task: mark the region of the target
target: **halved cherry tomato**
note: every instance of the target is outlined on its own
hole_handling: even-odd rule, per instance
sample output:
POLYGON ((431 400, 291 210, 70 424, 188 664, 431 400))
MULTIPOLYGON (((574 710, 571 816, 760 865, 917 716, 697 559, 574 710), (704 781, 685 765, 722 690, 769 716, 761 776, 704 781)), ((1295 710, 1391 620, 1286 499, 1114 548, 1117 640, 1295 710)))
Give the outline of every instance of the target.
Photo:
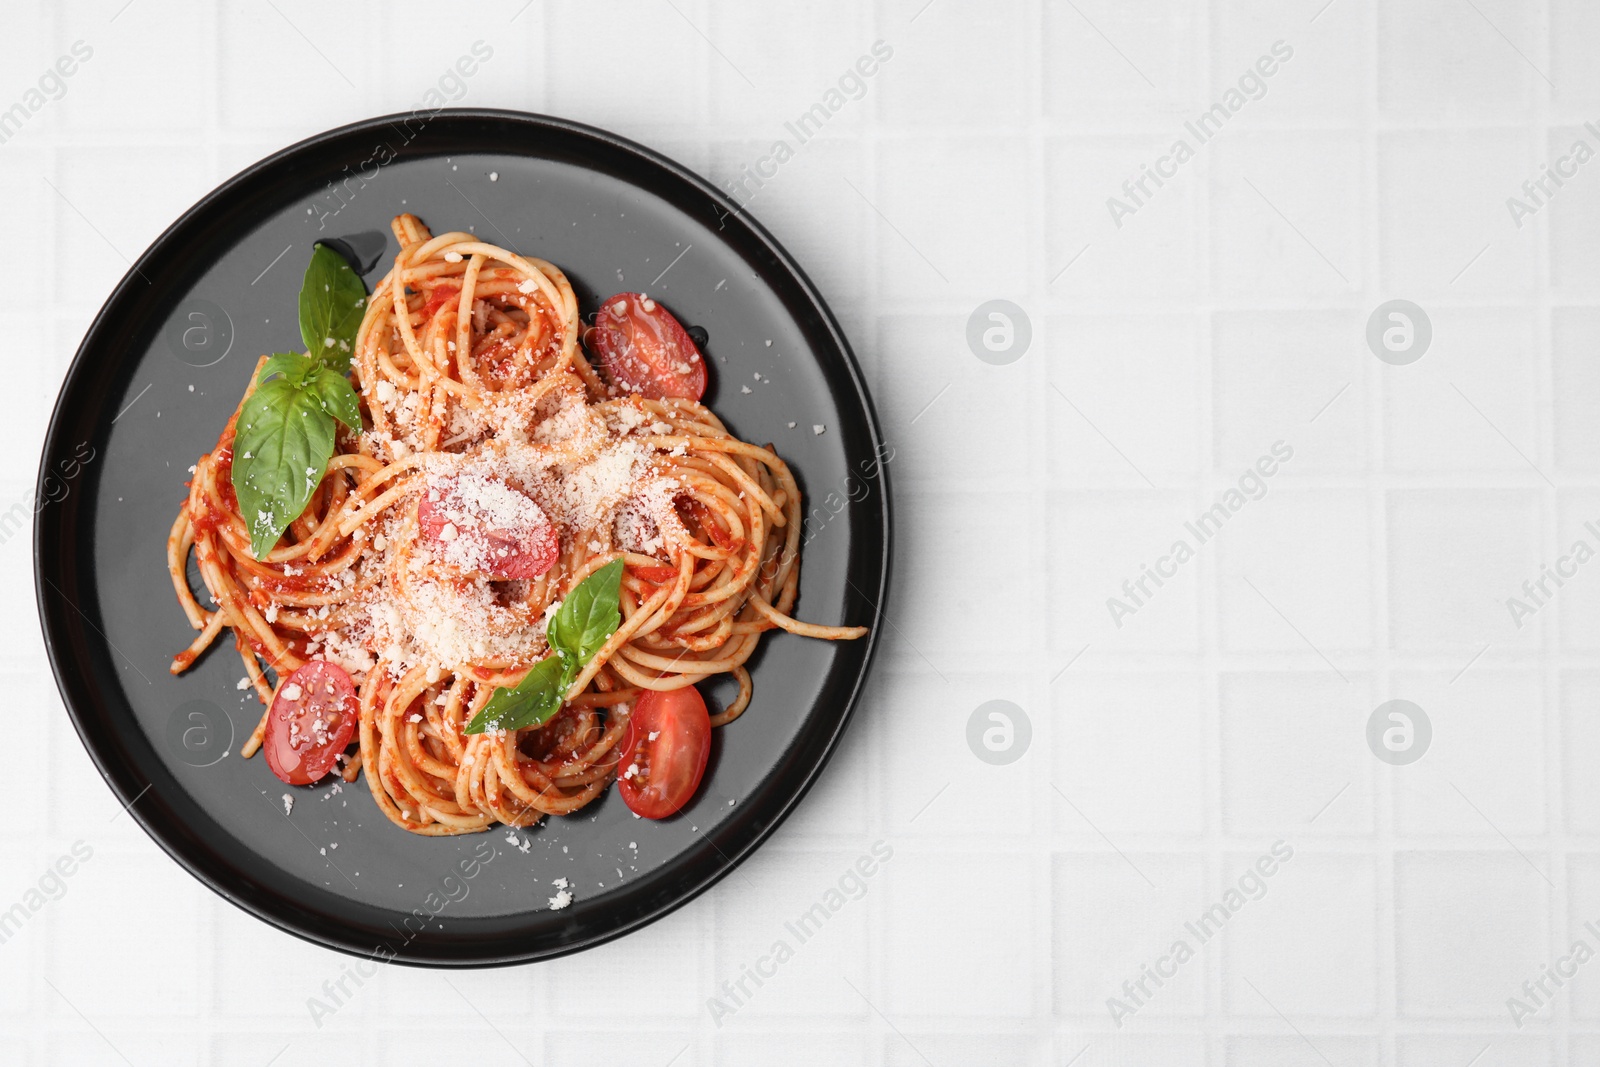
POLYGON ((498 479, 475 477, 444 479, 429 490, 419 503, 418 518, 423 535, 441 547, 447 562, 456 561, 470 570, 502 580, 535 578, 549 570, 559 557, 559 534, 536 501, 498 479))
POLYGON ((268 714, 263 746, 270 771, 288 785, 314 784, 329 772, 352 738, 359 716, 359 702, 354 684, 346 672, 338 666, 322 660, 310 660, 292 674, 279 688, 268 714))
POLYGON ((652 399, 675 397, 699 401, 707 385, 706 364, 694 341, 670 312, 641 293, 623 292, 608 299, 597 312, 593 327, 585 333, 585 341, 598 357, 609 379, 625 390, 652 399))
POLYGON ((663 819, 677 812, 693 797, 703 776, 710 750, 711 727, 705 702, 693 685, 672 691, 645 690, 637 700, 626 729, 618 771, 618 791, 631 811, 645 818, 663 819))

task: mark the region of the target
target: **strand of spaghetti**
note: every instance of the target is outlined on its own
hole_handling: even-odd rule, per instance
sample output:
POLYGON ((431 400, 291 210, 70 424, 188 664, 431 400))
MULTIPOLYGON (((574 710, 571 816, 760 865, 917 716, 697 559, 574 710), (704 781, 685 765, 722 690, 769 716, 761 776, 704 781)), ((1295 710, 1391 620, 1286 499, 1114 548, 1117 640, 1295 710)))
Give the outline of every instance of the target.
POLYGON ((736 666, 731 671, 739 685, 739 691, 735 699, 722 712, 712 715, 710 720, 713 727, 724 726, 740 717, 749 704, 754 691, 748 671, 742 666, 736 666))
POLYGON ((868 631, 866 627, 832 627, 806 623, 794 619, 778 611, 758 595, 751 597, 748 603, 775 625, 791 633, 803 636, 829 640, 849 640, 865 636, 868 631))
POLYGON ((213 613, 202 631, 187 648, 176 656, 169 667, 169 673, 176 675, 187 669, 194 661, 215 639, 227 621, 225 613, 218 611, 213 613))
POLYGON ((208 625, 208 613, 201 609, 184 575, 186 559, 194 543, 194 527, 186 508, 180 510, 167 538, 166 548, 168 569, 179 601, 193 628, 202 629, 208 625))

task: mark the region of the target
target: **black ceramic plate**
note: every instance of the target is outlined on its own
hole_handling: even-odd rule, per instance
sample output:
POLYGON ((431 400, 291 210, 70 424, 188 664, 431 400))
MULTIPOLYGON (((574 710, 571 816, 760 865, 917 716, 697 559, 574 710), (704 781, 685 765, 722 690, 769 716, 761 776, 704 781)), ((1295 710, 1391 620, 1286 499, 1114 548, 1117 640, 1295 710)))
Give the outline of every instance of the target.
POLYGON ((314 240, 338 238, 371 263, 370 286, 396 251, 387 223, 399 211, 413 211, 437 232, 470 228, 491 241, 556 262, 569 274, 586 314, 618 289, 646 290, 706 335, 713 383, 706 400, 741 438, 776 444, 819 512, 803 552, 799 616, 822 623, 873 625, 887 585, 889 553, 888 493, 874 462, 881 440, 861 373, 836 322, 798 266, 760 226, 688 170, 621 137, 560 120, 502 111, 450 111, 367 121, 307 140, 249 168, 194 206, 142 256, 97 316, 73 361, 51 422, 41 471, 35 559, 42 626, 57 681, 83 743, 119 798, 166 852, 226 899, 284 930, 334 948, 432 966, 498 964, 544 958, 594 945, 657 919, 713 885, 774 830, 820 773, 857 701, 876 639, 830 644, 773 632, 752 664, 756 698, 742 719, 717 731, 701 795, 673 820, 636 820, 612 791, 575 816, 458 838, 418 838, 391 825, 376 808, 364 783, 290 790, 237 750, 261 713, 227 639, 184 676, 170 677, 166 665, 194 636, 173 597, 163 552, 190 464, 213 445, 259 354, 298 346, 296 295, 314 240), (575 898, 565 910, 549 910, 554 878, 567 878, 575 898))

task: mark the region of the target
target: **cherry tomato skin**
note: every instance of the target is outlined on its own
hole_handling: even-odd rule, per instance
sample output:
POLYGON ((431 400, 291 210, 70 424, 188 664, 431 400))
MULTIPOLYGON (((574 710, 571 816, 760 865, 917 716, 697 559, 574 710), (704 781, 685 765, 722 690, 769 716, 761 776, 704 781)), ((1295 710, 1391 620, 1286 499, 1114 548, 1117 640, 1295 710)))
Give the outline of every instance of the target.
MULTIPOLYGON (((560 554, 559 534, 536 504, 537 515, 542 519, 527 526, 506 530, 491 528, 486 524, 466 529, 457 529, 454 536, 481 539, 484 543, 484 563, 480 571, 492 578, 503 580, 535 578, 551 569, 560 554)), ((435 502, 430 494, 424 494, 418 505, 418 522, 424 537, 435 542, 444 542, 444 528, 452 522, 446 514, 446 499, 435 502)), ((468 510, 455 501, 454 510, 468 510)), ((447 498, 451 492, 447 487, 443 494, 447 498)))
POLYGON ((352 739, 359 717, 359 701, 354 683, 342 668, 322 660, 310 660, 297 670, 280 686, 269 711, 263 744, 266 761, 273 774, 287 785, 310 785, 324 777, 352 739))
POLYGON ((704 394, 707 383, 706 364, 698 348, 676 318, 661 305, 639 293, 623 292, 608 298, 596 314, 594 325, 585 335, 585 341, 598 357, 609 379, 623 389, 651 399, 680 398, 698 401, 704 394))
POLYGON ((533 579, 545 573, 554 565, 559 555, 559 539, 553 525, 547 524, 532 533, 523 532, 515 534, 494 530, 485 530, 484 535, 490 546, 491 556, 495 561, 490 571, 492 577, 499 579, 533 579))
POLYGON ((711 726, 705 702, 693 685, 664 693, 647 689, 637 700, 626 730, 618 770, 618 791, 629 808, 643 818, 662 819, 674 814, 692 799, 702 779, 710 752, 711 726))

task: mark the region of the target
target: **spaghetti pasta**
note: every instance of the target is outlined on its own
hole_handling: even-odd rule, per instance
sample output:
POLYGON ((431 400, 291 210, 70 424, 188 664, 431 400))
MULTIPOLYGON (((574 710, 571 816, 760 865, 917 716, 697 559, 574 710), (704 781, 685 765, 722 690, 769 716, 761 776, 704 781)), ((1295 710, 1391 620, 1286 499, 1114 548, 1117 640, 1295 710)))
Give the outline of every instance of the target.
POLYGON ((723 726, 747 710, 753 690, 745 663, 770 628, 830 640, 860 638, 865 628, 816 626, 792 618, 799 578, 800 492, 787 465, 771 449, 738 440, 697 400, 626 393, 588 361, 577 299, 561 269, 458 231, 435 235, 406 213, 391 223, 401 251, 368 300, 354 345, 353 372, 363 415, 363 431, 339 429, 333 456, 305 508, 262 559, 251 554, 251 532, 231 483, 239 405, 212 451, 200 457, 168 539, 167 561, 177 598, 197 635, 170 667, 180 674, 229 629, 251 686, 269 709, 241 751, 247 758, 261 747, 271 708, 292 673, 315 659, 339 666, 355 682, 359 705, 358 748, 340 758, 346 781, 364 771, 373 799, 394 824, 424 836, 469 833, 500 823, 523 826, 583 808, 617 776, 619 749, 635 704, 646 691, 671 692, 726 673, 738 681, 738 695, 710 721, 723 726), (579 583, 616 558, 625 562, 619 593, 620 624, 573 680, 560 712, 541 726, 468 734, 466 726, 500 687, 514 686, 546 654, 546 621, 579 583), (505 542, 471 541, 453 518, 463 509, 496 518, 532 515, 555 530, 549 569, 514 577, 485 563, 485 545, 506 556, 505 542), (185 574, 192 554, 212 606, 202 605, 185 574))

